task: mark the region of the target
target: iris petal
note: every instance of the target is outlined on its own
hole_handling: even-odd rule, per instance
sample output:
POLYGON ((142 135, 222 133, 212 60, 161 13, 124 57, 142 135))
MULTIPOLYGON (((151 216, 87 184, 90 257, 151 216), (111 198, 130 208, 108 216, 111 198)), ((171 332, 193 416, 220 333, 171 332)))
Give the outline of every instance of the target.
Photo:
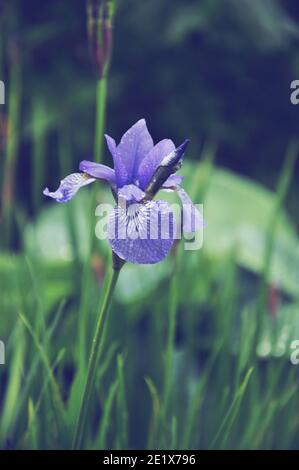
POLYGON ((105 180, 111 183, 115 183, 115 171, 109 167, 105 165, 92 162, 88 161, 82 161, 80 164, 80 170, 95 178, 105 180))
POLYGON ((125 209, 118 207, 110 214, 108 226, 108 232, 109 242, 114 252, 121 258, 133 263, 144 264, 155 264, 165 258, 173 243, 175 236, 175 227, 173 213, 169 205, 164 201, 151 201, 144 204, 131 204, 125 209))
POLYGON ((58 202, 68 202, 77 192, 80 188, 89 184, 95 181, 95 178, 91 178, 91 177, 84 173, 73 173, 68 176, 62 180, 61 180, 59 188, 54 192, 50 192, 47 187, 43 192, 43 194, 50 197, 54 199, 58 202))
POLYGON ((177 187, 176 190, 181 200, 183 207, 183 232, 190 233, 195 232, 202 228, 203 228, 203 220, 202 216, 196 207, 193 203, 191 199, 184 189, 177 187))
POLYGON ((116 150, 116 143, 114 139, 107 134, 105 134, 105 137, 108 148, 113 157, 116 150))
POLYGON ((137 174, 140 163, 153 146, 153 141, 147 128, 145 120, 141 119, 130 128, 123 136, 118 146, 116 146, 114 141, 108 136, 106 136, 107 144, 114 160, 114 165, 116 177, 116 183, 118 187, 134 183, 138 176, 137 174))
POLYGON ((173 189, 175 188, 182 183, 183 179, 183 177, 182 176, 173 174, 174 175, 170 175, 166 181, 164 183, 162 188, 165 189, 173 189))
POLYGON ((140 186, 144 191, 149 183, 155 171, 164 157, 174 151, 175 147, 174 143, 169 139, 164 139, 155 145, 147 154, 141 162, 138 170, 138 174, 137 176, 140 186))

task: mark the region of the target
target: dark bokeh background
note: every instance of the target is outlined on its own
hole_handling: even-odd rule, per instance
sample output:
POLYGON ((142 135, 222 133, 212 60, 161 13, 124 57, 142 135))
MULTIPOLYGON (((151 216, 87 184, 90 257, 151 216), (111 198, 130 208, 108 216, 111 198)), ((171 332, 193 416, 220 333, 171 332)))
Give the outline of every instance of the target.
MULTIPOLYGON (((299 109, 290 104, 290 82, 299 77, 299 56, 298 2, 291 0, 280 2, 276 0, 209 0, 169 1, 153 0, 146 2, 129 0, 118 2, 115 24, 115 46, 110 76, 107 127, 107 132, 119 137, 128 126, 141 117, 145 117, 156 140, 169 135, 178 143, 187 136, 192 139, 191 158, 197 158, 205 142, 212 140, 218 144, 217 163, 261 181, 273 189, 287 144, 297 131, 299 109)), ((2 28, 18 38, 23 65, 25 102, 23 151, 19 171, 24 172, 29 168, 30 150, 26 145, 26 128, 33 99, 40 99, 49 112, 48 137, 51 141, 48 151, 48 171, 53 171, 56 156, 57 124, 70 127, 77 161, 83 158, 89 141, 92 154, 94 91, 94 78, 87 49, 85 0, 40 2, 36 0, 16 1, 13 17, 4 18, 2 28)), ((28 201, 31 181, 29 176, 19 189, 28 201)))

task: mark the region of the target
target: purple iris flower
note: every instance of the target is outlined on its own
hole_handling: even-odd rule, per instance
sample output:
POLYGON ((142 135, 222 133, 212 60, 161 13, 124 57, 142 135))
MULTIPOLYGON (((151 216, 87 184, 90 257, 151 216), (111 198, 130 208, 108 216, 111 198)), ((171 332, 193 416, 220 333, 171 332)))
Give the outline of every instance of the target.
POLYGON ((113 138, 105 134, 106 141, 114 162, 114 170, 105 165, 83 160, 80 164, 80 173, 73 173, 62 180, 59 187, 55 192, 50 192, 47 187, 43 193, 59 202, 67 202, 75 195, 80 188, 94 182, 98 179, 108 182, 118 203, 117 207, 110 213, 108 224, 108 239, 113 251, 121 258, 132 263, 145 264, 153 264, 162 260, 168 253, 177 235, 177 227, 174 221, 173 211, 167 202, 162 200, 152 200, 159 189, 178 192, 183 205, 183 231, 188 233, 196 231, 203 226, 201 216, 188 195, 180 186, 183 178, 175 174, 181 164, 187 141, 177 148, 170 139, 165 139, 154 145, 153 140, 147 128, 145 120, 141 119, 126 132, 117 146, 113 138))

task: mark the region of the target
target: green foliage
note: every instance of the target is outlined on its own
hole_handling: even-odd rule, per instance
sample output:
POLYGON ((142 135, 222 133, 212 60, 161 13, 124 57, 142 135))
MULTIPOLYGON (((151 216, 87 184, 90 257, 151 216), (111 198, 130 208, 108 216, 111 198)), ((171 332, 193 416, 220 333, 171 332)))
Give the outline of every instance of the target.
MULTIPOLYGON (((107 131, 115 136, 144 114, 156 139, 168 134, 177 142, 189 136, 193 141, 182 170, 185 188, 196 202, 204 204, 204 245, 200 251, 183 251, 183 240, 162 263, 152 266, 125 265, 120 274, 108 324, 101 337, 102 352, 95 373, 95 383, 81 446, 91 449, 173 448, 190 449, 299 449, 298 368, 290 362, 291 342, 299 339, 299 258, 296 149, 297 122, 288 101, 289 81, 298 71, 298 48, 292 47, 299 30, 291 6, 277 0, 208 0, 184 2, 177 0, 143 2, 132 0, 117 2, 114 58, 108 83, 107 131)), ((105 157, 101 153, 105 111, 106 81, 97 87, 90 66, 86 41, 85 6, 81 0, 47 2, 41 12, 39 1, 29 0, 24 8, 18 0, 9 2, 0 23, 0 78, 8 81, 8 106, 0 110, 10 123, 7 146, 0 141, 1 210, 0 217, 0 338, 5 344, 6 365, 0 365, 0 448, 35 449, 71 448, 97 316, 106 291, 111 255, 106 241, 94 241, 94 202, 113 202, 111 191, 99 183, 94 191, 85 187, 69 205, 46 204, 41 194, 44 186, 54 187, 68 172, 77 171, 79 160, 105 157), (20 61, 12 61, 10 45, 16 45, 20 61), (99 124, 94 135, 95 102, 99 124)), ((163 198, 177 203, 176 195, 163 192, 163 198)))
MULTIPOLYGON (((263 310, 261 335, 257 344, 255 301, 263 268, 261 258, 264 251, 269 218, 276 196, 257 184, 229 172, 215 168, 209 172, 204 199, 205 236, 203 250, 188 253, 180 248, 174 268, 172 254, 160 265, 151 267, 126 265, 121 273, 105 347, 97 377, 97 401, 93 404, 95 421, 91 422, 85 446, 92 448, 140 446, 196 448, 276 448, 292 446, 299 426, 292 415, 297 388, 295 367, 289 363, 290 343, 299 336, 297 281, 296 272, 288 268, 298 245, 295 230, 285 212, 279 213, 273 248, 274 267, 271 271, 271 280, 279 297, 275 313, 263 310), (281 420, 281 413, 290 414, 291 422, 285 419, 284 440, 279 440, 275 423, 281 420), (286 273, 277 279, 276 273, 286 273), (115 351, 119 352, 115 364, 115 351), (283 292, 289 296, 287 302, 283 292)), ((51 206, 43 211, 35 223, 30 223, 24 230, 25 256, 12 257, 2 255, 0 259, 1 301, 2 320, 1 336, 11 335, 8 345, 9 357, 8 380, 2 400, 1 439, 4 446, 8 442, 14 447, 69 447, 82 388, 82 376, 77 366, 80 344, 78 340, 78 296, 76 290, 77 275, 73 268, 75 255, 68 237, 67 206, 51 206), (71 371, 71 379, 65 379, 66 371, 71 371)), ((88 238, 88 217, 85 209, 88 195, 86 190, 72 203, 76 222, 75 237, 80 240, 80 264, 86 259, 85 244, 88 238)), ((85 326, 85 343, 89 349, 101 287, 93 276, 90 300, 83 311, 85 326)), ((185 187, 196 194, 198 177, 204 173, 204 163, 198 167, 186 164, 185 169, 185 187)), ((106 256, 105 242, 100 242, 99 256, 106 256)), ((110 196, 101 191, 101 198, 108 201, 110 196)))

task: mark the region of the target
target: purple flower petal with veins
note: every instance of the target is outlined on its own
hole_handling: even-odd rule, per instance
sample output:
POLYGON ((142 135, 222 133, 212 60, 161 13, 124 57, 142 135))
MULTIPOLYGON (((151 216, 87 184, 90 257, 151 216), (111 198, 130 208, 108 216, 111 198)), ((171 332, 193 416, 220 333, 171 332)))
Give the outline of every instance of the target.
POLYGON ((164 139, 154 146, 147 154, 143 159, 140 164, 138 170, 138 179, 139 185, 142 189, 146 189, 155 171, 164 157, 172 152, 175 148, 174 143, 169 139, 164 139))
POLYGON ((183 208, 183 232, 190 233, 195 232, 203 228, 203 219, 200 213, 193 203, 188 194, 182 188, 178 187, 177 191, 180 198, 182 202, 183 208))
POLYGON ((121 258, 132 263, 151 264, 159 262, 167 255, 174 241, 176 229, 173 213, 169 205, 163 200, 154 201, 153 198, 159 189, 178 192, 183 205, 183 231, 192 232, 203 227, 202 217, 185 191, 180 186, 183 177, 175 174, 181 165, 184 152, 189 141, 184 141, 182 145, 176 148, 173 142, 169 139, 164 139, 154 146, 152 138, 148 131, 145 120, 141 119, 130 128, 123 136, 118 145, 112 137, 105 135, 108 148, 112 156, 114 164, 114 169, 89 161, 81 161, 80 166, 81 173, 74 173, 62 180, 59 187, 55 192, 50 192, 47 187, 43 193, 59 202, 67 202, 75 195, 80 188, 93 182, 97 179, 106 181, 111 187, 118 204, 111 214, 109 219, 108 228, 109 242, 114 252, 121 258))
POLYGON ((108 135, 106 138, 108 145, 113 157, 116 176, 116 181, 118 188, 128 184, 135 183, 138 176, 138 168, 145 155, 153 148, 153 141, 148 131, 145 120, 141 119, 128 130, 123 136, 118 146, 116 146, 114 141, 108 135))
POLYGON ((68 176, 62 180, 61 180, 59 188, 54 192, 50 192, 47 187, 43 192, 43 194, 50 197, 55 199, 58 202, 68 202, 77 192, 80 188, 89 184, 95 181, 95 179, 84 173, 73 173, 68 176))
POLYGON ((110 214, 108 226, 108 234, 109 242, 113 251, 121 258, 132 263, 145 264, 153 264, 162 260, 168 253, 173 243, 175 236, 175 227, 173 214, 169 205, 164 201, 150 201, 145 204, 131 204, 127 209, 117 208, 110 214))

